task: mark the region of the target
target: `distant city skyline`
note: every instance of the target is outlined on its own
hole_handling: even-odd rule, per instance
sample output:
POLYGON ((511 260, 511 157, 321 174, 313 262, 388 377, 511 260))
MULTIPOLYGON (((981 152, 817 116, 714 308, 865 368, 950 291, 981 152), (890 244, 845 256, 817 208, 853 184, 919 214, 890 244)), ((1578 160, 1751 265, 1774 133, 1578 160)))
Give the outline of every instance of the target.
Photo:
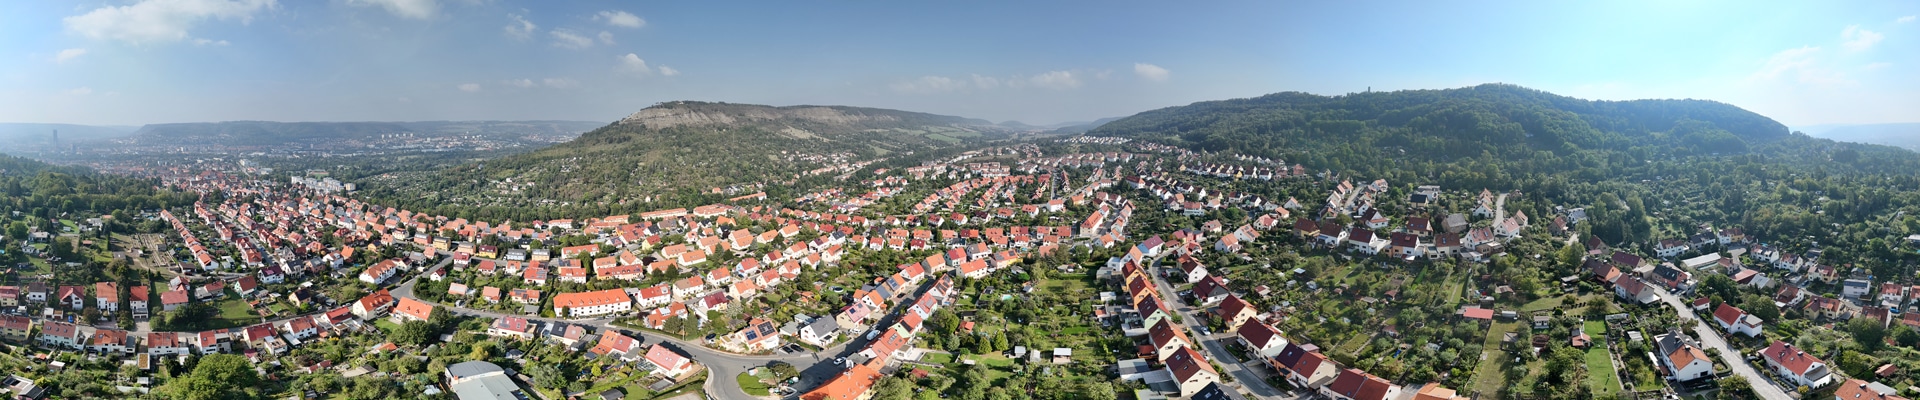
POLYGON ((547 120, 613 121, 660 101, 691 100, 780 105, 816 104, 885 108, 1042 125, 1124 116, 1162 107, 1288 91, 1335 95, 1371 90, 1437 89, 1503 82, 1585 99, 1695 98, 1731 103, 1794 126, 1920 121, 1920 21, 1920 3, 1889 1, 1826 3, 1770 1, 1540 3, 1520 2, 1334 4, 1239 1, 1198 3, 1080 2, 847 3, 843 2, 539 2, 500 0, 120 0, 67 2, 18 2, 0 20, 0 121, 108 125, 239 120, 302 121, 547 120))

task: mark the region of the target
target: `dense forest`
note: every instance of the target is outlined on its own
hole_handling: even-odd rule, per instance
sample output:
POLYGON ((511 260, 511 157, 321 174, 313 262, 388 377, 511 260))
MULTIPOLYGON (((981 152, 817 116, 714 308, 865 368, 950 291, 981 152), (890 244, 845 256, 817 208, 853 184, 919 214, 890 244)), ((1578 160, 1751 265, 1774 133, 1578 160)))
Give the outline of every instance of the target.
POLYGON ((1204 102, 1146 112, 1103 125, 1088 135, 1129 137, 1222 154, 1246 154, 1280 159, 1348 179, 1385 179, 1397 187, 1435 183, 1452 190, 1519 192, 1508 203, 1533 215, 1549 215, 1550 206, 1586 207, 1594 222, 1579 227, 1611 243, 1638 246, 1695 233, 1700 224, 1741 227, 1761 240, 1796 251, 1825 245, 1828 263, 1868 265, 1883 277, 1906 272, 1919 257, 1898 247, 1900 237, 1920 231, 1920 155, 1893 147, 1835 142, 1794 133, 1771 119, 1722 103, 1694 100, 1587 101, 1509 85, 1484 85, 1462 89, 1356 93, 1337 97, 1287 92, 1254 98, 1204 102))

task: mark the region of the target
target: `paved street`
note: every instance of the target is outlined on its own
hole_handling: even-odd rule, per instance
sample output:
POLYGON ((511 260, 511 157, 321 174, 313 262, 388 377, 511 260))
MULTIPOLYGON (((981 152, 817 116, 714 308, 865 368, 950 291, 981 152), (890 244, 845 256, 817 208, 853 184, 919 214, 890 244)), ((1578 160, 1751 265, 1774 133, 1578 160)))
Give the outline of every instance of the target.
POLYGON ((1229 332, 1218 332, 1214 335, 1198 335, 1205 320, 1205 310, 1185 305, 1180 300, 1173 286, 1159 273, 1159 259, 1155 259, 1152 264, 1156 267, 1149 274, 1155 281, 1161 293, 1162 299, 1181 306, 1174 308, 1183 315, 1183 320, 1189 331, 1207 352, 1209 357, 1234 377, 1235 381, 1229 385, 1238 386, 1260 398, 1276 398, 1282 396, 1282 392, 1269 386, 1257 371, 1253 371, 1237 362, 1238 358, 1232 355, 1222 340, 1231 341, 1237 338, 1229 332))
POLYGON ((1732 349, 1717 332, 1707 325, 1707 320, 1697 317, 1690 308, 1681 299, 1654 285, 1648 285, 1648 289, 1653 289, 1662 301, 1677 311, 1680 317, 1697 321, 1693 331, 1703 344, 1718 350, 1721 358, 1733 371, 1746 379, 1756 394, 1767 400, 1793 400, 1793 398, 1764 375, 1756 371, 1741 357, 1741 353, 1732 349))

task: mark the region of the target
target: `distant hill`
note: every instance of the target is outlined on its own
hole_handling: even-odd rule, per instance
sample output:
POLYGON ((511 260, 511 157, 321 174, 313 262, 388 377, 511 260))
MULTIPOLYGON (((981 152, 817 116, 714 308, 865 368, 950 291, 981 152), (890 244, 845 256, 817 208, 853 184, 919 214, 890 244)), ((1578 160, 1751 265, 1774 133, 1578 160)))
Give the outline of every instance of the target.
MULTIPOLYGON (((1684 238, 1704 223, 1742 226, 1746 232, 1792 245, 1848 243, 1865 248, 1883 232, 1837 236, 1834 227, 1884 219, 1910 204, 1901 191, 1920 190, 1920 155, 1890 147, 1844 143, 1794 134, 1776 120, 1723 103, 1701 100, 1588 101, 1510 85, 1491 84, 1457 89, 1357 93, 1335 96, 1288 92, 1251 98, 1204 102, 1144 112, 1102 125, 1086 135, 1122 137, 1186 148, 1198 152, 1196 161, 1236 163, 1235 154, 1258 156, 1303 165, 1315 175, 1358 183, 1384 178, 1396 191, 1387 198, 1401 197, 1414 185, 1439 185, 1447 190, 1517 192, 1506 203, 1507 210, 1522 210, 1543 222, 1556 206, 1588 207, 1591 234, 1612 243, 1644 244, 1656 239, 1684 238)), ((1277 193, 1309 201, 1325 192, 1277 193)), ((1385 201, 1390 213, 1419 212, 1398 209, 1398 201, 1385 201)), ((1452 203, 1450 212, 1464 212, 1471 204, 1452 203)))
POLYGON ((1885 145, 1920 151, 1920 123, 1892 123, 1886 124, 1838 125, 1822 125, 1802 127, 1796 129, 1810 136, 1848 142, 1885 145))
POLYGON ((186 145, 217 144, 251 146, 262 146, 364 139, 384 135, 409 133, 426 136, 443 135, 536 135, 569 134, 583 132, 604 125, 597 122, 569 121, 434 121, 412 122, 300 122, 229 121, 219 122, 152 124, 140 127, 129 140, 134 145, 186 145))
POLYGON ((118 126, 97 126, 66 124, 27 123, 0 123, 0 146, 24 144, 36 144, 51 143, 54 131, 58 131, 59 139, 63 142, 96 140, 123 137, 133 133, 138 127, 118 126))
POLYGON ((1018 131, 984 120, 895 110, 839 106, 773 106, 708 102, 677 101, 657 104, 567 142, 532 152, 422 174, 400 176, 368 186, 372 195, 400 203, 427 207, 524 206, 573 207, 588 205, 601 210, 638 210, 647 207, 640 203, 652 197, 656 205, 694 203, 715 197, 712 187, 752 191, 763 185, 782 190, 802 180, 827 179, 842 172, 818 170, 863 161, 927 155, 927 151, 1004 138, 1018 131))
POLYGON ((1090 122, 1073 122, 1058 124, 1054 125, 1048 134, 1072 134, 1083 133, 1113 121, 1120 119, 1124 117, 1111 117, 1098 119, 1090 122))

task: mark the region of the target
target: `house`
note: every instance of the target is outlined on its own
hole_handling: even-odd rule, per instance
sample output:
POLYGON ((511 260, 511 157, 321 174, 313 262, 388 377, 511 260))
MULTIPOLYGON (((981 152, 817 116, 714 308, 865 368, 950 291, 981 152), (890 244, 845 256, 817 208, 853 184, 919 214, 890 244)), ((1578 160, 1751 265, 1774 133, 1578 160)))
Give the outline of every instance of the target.
POLYGON ((1289 343, 1279 356, 1274 357, 1273 364, 1284 367, 1278 372, 1296 387, 1311 388, 1322 387, 1330 383, 1339 373, 1339 369, 1336 364, 1317 351, 1319 347, 1309 344, 1289 343))
POLYGON ((397 303, 392 312, 394 320, 401 323, 412 321, 428 321, 432 314, 433 306, 411 298, 399 298, 397 303))
MULTIPOLYGON (((599 339, 592 348, 587 351, 598 357, 621 357, 630 354, 639 347, 640 342, 618 331, 607 330, 600 333, 599 339)), ((568 332, 571 333, 571 327, 568 332)))
POLYGON ((87 350, 104 354, 120 353, 130 355, 135 351, 135 345, 131 342, 127 331, 115 329, 97 329, 93 335, 87 341, 87 350))
POLYGON ((1842 295, 1846 298, 1853 299, 1857 299, 1868 294, 1871 288, 1871 281, 1867 279, 1853 278, 1842 281, 1842 295))
POLYGON ((577 293, 564 293, 555 295, 553 299, 555 315, 571 317, 589 316, 625 312, 632 309, 632 300, 623 289, 610 289, 597 291, 577 293))
POLYGON ((1689 246, 1686 241, 1674 239, 1662 239, 1656 244, 1655 249, 1656 256, 1663 258, 1671 258, 1679 255, 1689 250, 1689 246))
POLYGON ((1631 277, 1623 277, 1615 281, 1614 288, 1617 296, 1624 300, 1639 304, 1647 304, 1651 303, 1657 299, 1656 293, 1652 290, 1648 288, 1646 284, 1637 278, 1631 277))
POLYGON ((778 326, 773 322, 764 318, 753 318, 748 322, 747 326, 733 335, 748 351, 769 351, 780 346, 781 342, 779 338, 778 326))
POLYGON ((86 342, 86 336, 81 333, 79 327, 71 323, 52 321, 43 323, 41 334, 38 339, 42 343, 48 347, 65 348, 79 351, 86 342))
POLYGON ((149 316, 149 301, 151 297, 149 286, 133 286, 129 292, 129 305, 132 315, 136 318, 144 318, 149 316))
POLYGON ((1726 332, 1744 334, 1750 337, 1758 337, 1762 332, 1762 323, 1761 319, 1727 303, 1722 303, 1713 315, 1714 319, 1726 332))
POLYGON ((1241 344, 1245 346, 1250 352, 1256 353, 1261 361, 1270 363, 1272 358, 1280 354, 1289 342, 1282 336, 1280 331, 1263 322, 1254 321, 1242 324, 1236 331, 1236 335, 1241 344))
POLYGON ((111 312, 117 312, 120 304, 118 286, 112 282, 100 282, 95 284, 95 307, 104 313, 111 312))
POLYGON ((863 400, 869 398, 869 393, 871 389, 884 375, 864 364, 857 364, 844 370, 819 386, 800 396, 800 400, 863 400))
POLYGON ((1148 329, 1148 335, 1155 352, 1155 357, 1163 360, 1179 349, 1193 347, 1194 341, 1188 337, 1183 328, 1174 325, 1171 320, 1163 319, 1148 329))
POLYGON ((1818 388, 1830 383, 1833 378, 1827 364, 1813 355, 1785 342, 1776 340, 1760 354, 1770 369, 1780 376, 1793 383, 1811 388, 1818 388))
POLYGON ((1241 325, 1258 314, 1258 308, 1235 295, 1229 295, 1221 304, 1216 313, 1225 323, 1228 330, 1238 330, 1241 325))
POLYGON ((80 310, 85 308, 85 298, 83 288, 79 286, 59 286, 54 299, 56 303, 65 305, 74 310, 80 310))
POLYGON ((840 326, 836 318, 819 317, 814 319, 799 329, 798 335, 801 341, 815 346, 826 347, 837 338, 840 326))
POLYGON ((1217 383, 1211 383, 1189 398, 1192 400, 1246 400, 1236 390, 1224 387, 1217 383))
POLYGON ((1232 294, 1224 279, 1218 276, 1209 276, 1194 285, 1191 291, 1195 303, 1202 306, 1215 304, 1224 300, 1232 294))
POLYGON ((378 285, 390 278, 399 272, 403 265, 399 260, 389 259, 378 262, 374 265, 369 267, 361 272, 358 277, 359 280, 374 285, 378 285))
POLYGON ((1436 382, 1425 385, 1415 392, 1413 396, 1410 400, 1469 400, 1469 398, 1457 395, 1455 390, 1443 387, 1439 383, 1436 382))
POLYGON ((1356 369, 1348 368, 1341 371, 1339 375, 1330 384, 1320 387, 1319 393, 1330 398, 1340 400, 1383 400, 1399 398, 1399 387, 1392 384, 1384 379, 1356 369))
POLYGON ((485 333, 490 336, 517 338, 529 340, 533 338, 534 334, 533 325, 529 323, 527 319, 523 318, 507 316, 497 318, 485 333))
POLYGON ((17 375, 9 375, 4 380, 0 380, 0 394, 4 394, 6 399, 19 400, 40 400, 46 397, 46 389, 37 385, 33 380, 17 375))
POLYGON ((648 364, 653 365, 653 372, 672 378, 676 378, 691 372, 693 365, 691 360, 657 343, 649 348, 644 357, 648 364))
POLYGON ((1182 257, 1179 263, 1179 267, 1184 273, 1186 283, 1196 283, 1208 276, 1208 271, 1205 265, 1190 257, 1182 257))
POLYGON ((381 289, 358 300, 352 306, 352 314, 363 320, 372 320, 383 316, 395 306, 396 302, 393 296, 386 289, 381 289))
POLYGON ((1898 391, 1889 386, 1877 382, 1871 383, 1857 379, 1849 379, 1836 388, 1833 396, 1835 400, 1908 400, 1898 395, 1898 391))
POLYGON ((26 343, 33 328, 33 323, 30 318, 23 316, 0 314, 0 337, 14 343, 26 343))
POLYGON ((163 311, 173 311, 189 303, 190 299, 190 295, 187 291, 180 289, 174 289, 161 293, 161 298, 163 307, 163 311))
POLYGON ((1692 344, 1690 339, 1677 333, 1661 334, 1656 337, 1656 342, 1659 348, 1660 360, 1669 372, 1668 379, 1680 382, 1691 381, 1713 376, 1713 363, 1702 350, 1692 344))
POLYGON ((175 355, 185 355, 189 353, 190 348, 183 339, 180 333, 174 332, 149 332, 146 337, 146 341, 147 353, 154 356, 175 355))
POLYGON ((1172 377, 1174 382, 1179 388, 1180 396, 1186 397, 1195 395, 1208 386, 1219 382, 1219 374, 1202 355, 1190 347, 1182 347, 1163 360, 1164 364, 1172 377))
POLYGON ((447 377, 447 389, 461 399, 519 399, 534 398, 521 389, 501 367, 495 364, 483 361, 468 361, 447 366, 445 373, 447 377))

